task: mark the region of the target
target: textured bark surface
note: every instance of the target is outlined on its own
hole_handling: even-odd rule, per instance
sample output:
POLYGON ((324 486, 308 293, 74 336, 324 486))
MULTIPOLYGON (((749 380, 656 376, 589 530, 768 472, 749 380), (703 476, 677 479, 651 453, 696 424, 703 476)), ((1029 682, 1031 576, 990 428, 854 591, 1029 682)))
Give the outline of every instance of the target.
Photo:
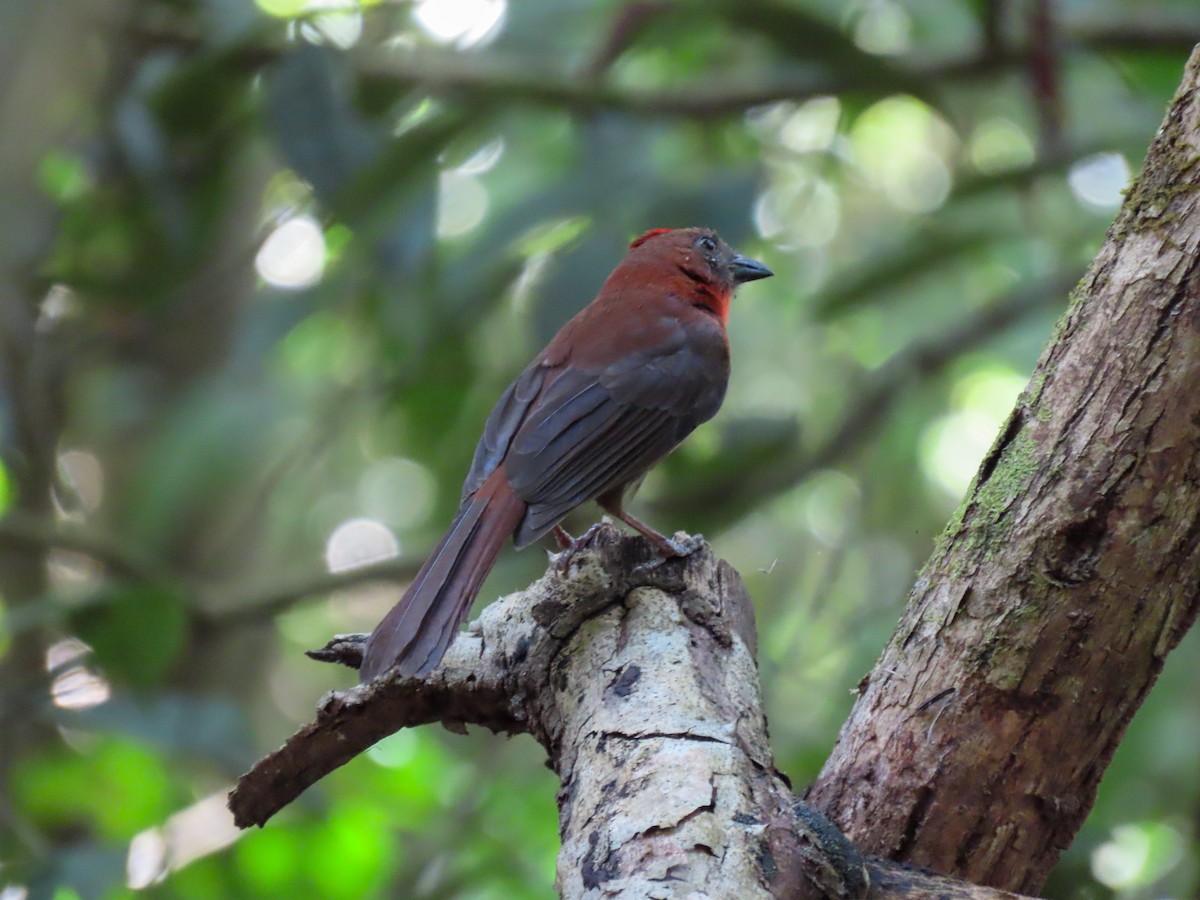
MULTIPOLYGON (((655 557, 649 543, 601 526, 589 534, 588 543, 527 590, 492 603, 473 627, 456 639, 442 665, 425 679, 394 677, 328 696, 314 721, 241 779, 229 802, 239 826, 260 825, 317 779, 400 727, 439 721, 458 731, 468 722, 510 732, 529 731, 546 749, 563 785, 559 793, 561 848, 557 881, 562 897, 770 897, 865 896, 866 867, 852 846, 816 812, 798 806, 787 782, 773 767, 758 690, 752 609, 739 576, 707 549, 644 572, 638 566, 655 557)), ((341 636, 315 656, 357 666, 364 636, 341 636)))
POLYGON ((1102 775, 1132 716, 1156 679, 1166 655, 1195 620, 1200 591, 1200 52, 1196 54, 1148 156, 1144 169, 1025 391, 913 591, 898 629, 870 677, 810 798, 863 849, 990 885, 1034 892, 1086 818, 1102 775))
MULTIPOLYGON (((563 784, 558 796, 561 842, 557 882, 562 897, 867 897, 869 871, 873 898, 926 897, 998 898, 1013 896, 943 879, 877 859, 865 864, 855 849, 820 813, 798 802, 772 761, 758 692, 753 616, 739 576, 706 549, 648 572, 637 569, 654 553, 647 543, 603 527, 592 532, 588 546, 525 591, 490 604, 470 630, 458 636, 442 666, 425 679, 395 677, 328 696, 316 719, 242 778, 229 800, 239 826, 261 825, 315 781, 400 727, 439 721, 456 731, 469 722, 508 732, 529 731, 544 745, 563 784)), ((315 657, 357 667, 365 635, 339 636, 315 657)))

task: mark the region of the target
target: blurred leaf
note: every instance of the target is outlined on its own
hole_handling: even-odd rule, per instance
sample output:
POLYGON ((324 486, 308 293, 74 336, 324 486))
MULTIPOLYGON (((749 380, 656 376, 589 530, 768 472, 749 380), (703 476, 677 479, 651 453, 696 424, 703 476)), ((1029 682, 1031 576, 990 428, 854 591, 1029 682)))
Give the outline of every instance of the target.
MULTIPOLYGON (((173 138, 199 136, 209 140, 220 139, 240 140, 243 136, 242 128, 254 110, 250 90, 252 72, 240 62, 239 48, 231 46, 192 55, 171 71, 153 93, 149 101, 150 107, 164 131, 173 138)), ((218 168, 229 162, 229 147, 225 146, 222 151, 200 157, 207 163, 218 168)), ((182 161, 187 165, 198 161, 194 154, 182 161)))
POLYGON ((639 40, 659 46, 668 43, 685 46, 706 34, 714 37, 717 46, 706 55, 709 67, 714 56, 731 43, 731 35, 752 33, 773 49, 781 61, 810 70, 819 69, 832 76, 849 91, 859 88, 885 89, 893 93, 909 93, 934 105, 935 85, 931 79, 921 77, 881 56, 868 53, 858 47, 844 29, 832 23, 826 15, 788 0, 711 0, 701 4, 671 4, 666 14, 655 18, 639 40))
POLYGON ((297 874, 302 868, 305 855, 304 838, 295 829, 284 826, 277 826, 270 829, 257 830, 236 844, 233 852, 237 865, 254 896, 285 896, 293 889, 297 879, 297 874))
POLYGON ((1012 234, 994 227, 976 231, 960 231, 944 234, 918 233, 897 251, 889 254, 872 254, 868 260, 859 261, 853 270, 830 280, 831 286, 822 291, 813 311, 814 319, 826 321, 844 315, 872 302, 886 301, 889 291, 913 279, 929 277, 941 266, 948 263, 959 264, 970 254, 995 242, 1013 238, 1012 234))
POLYGON ((751 472, 760 474, 785 468, 799 458, 801 447, 799 422, 793 420, 744 417, 721 423, 719 442, 714 452, 706 458, 698 458, 683 447, 660 466, 667 481, 654 505, 657 514, 670 518, 685 517, 693 529, 710 529, 715 526, 722 527, 731 519, 746 514, 756 501, 750 497, 743 501, 739 486, 751 472), (728 498, 720 505, 710 503, 713 495, 728 498))
POLYGON ((83 755, 67 749, 22 762, 14 782, 17 805, 43 828, 58 828, 93 833, 108 840, 128 840, 139 831, 156 824, 171 812, 173 804, 183 799, 172 787, 172 779, 162 758, 138 743, 105 737, 83 755))
POLYGON ((366 163, 376 156, 382 142, 376 130, 367 125, 352 106, 349 75, 344 56, 329 48, 304 43, 282 56, 267 72, 267 117, 281 155, 297 174, 312 185, 318 197, 327 202, 332 201, 366 163))
MULTIPOLYGON (((1148 52, 1114 51, 1106 54, 1107 58, 1114 63, 1131 89, 1141 92, 1163 96, 1171 96, 1178 85, 1180 74, 1178 54, 1161 50, 1152 50, 1148 52)), ((1192 30, 1192 34, 1200 37, 1200 22, 1192 30)))
POLYGON ((51 151, 43 159, 39 169, 39 180, 43 189, 57 200, 64 201, 72 199, 80 195, 89 184, 90 178, 85 165, 79 157, 60 151, 51 151))
POLYGON ((914 81, 883 57, 866 53, 856 46, 845 30, 835 25, 825 17, 789 0, 750 0, 746 2, 731 0, 714 0, 711 5, 715 13, 732 29, 753 31, 769 42, 781 56, 793 58, 807 64, 817 62, 835 71, 843 71, 866 82, 876 81, 895 85, 897 92, 912 91, 914 81))
POLYGON ((403 858, 401 847, 396 846, 386 826, 388 822, 383 811, 376 806, 363 803, 344 802, 334 809, 311 838, 304 859, 304 868, 320 896, 353 900, 367 895, 372 887, 380 885, 387 874, 398 866, 403 858))
POLYGON ((0 459, 0 514, 8 509, 13 500, 13 487, 9 475, 7 466, 0 459))
POLYGON ((55 718, 62 727, 120 735, 167 754, 211 761, 231 773, 240 773, 254 754, 249 724, 243 711, 230 700, 165 692, 152 696, 134 696, 121 692, 104 703, 81 711, 58 711, 55 718))
POLYGON ((137 543, 169 554, 172 544, 207 520, 228 515, 228 507, 243 499, 242 489, 253 472, 261 472, 263 451, 270 446, 270 426, 281 414, 280 398, 260 393, 243 392, 233 378, 219 387, 215 384, 178 403, 157 421, 157 432, 143 439, 137 478, 124 496, 123 526, 137 543))
POLYGON ((105 675, 117 681, 140 687, 150 687, 159 681, 175 659, 182 646, 186 619, 183 598, 163 588, 147 585, 114 585, 107 588, 107 597, 73 617, 73 625, 78 636, 94 650, 96 659, 105 675))
POLYGON ((461 111, 453 110, 431 115, 386 143, 376 157, 356 171, 334 206, 350 221, 361 218, 367 210, 374 216, 387 213, 396 199, 418 186, 428 187, 437 170, 437 159, 448 142, 462 132, 469 122, 479 122, 461 111))

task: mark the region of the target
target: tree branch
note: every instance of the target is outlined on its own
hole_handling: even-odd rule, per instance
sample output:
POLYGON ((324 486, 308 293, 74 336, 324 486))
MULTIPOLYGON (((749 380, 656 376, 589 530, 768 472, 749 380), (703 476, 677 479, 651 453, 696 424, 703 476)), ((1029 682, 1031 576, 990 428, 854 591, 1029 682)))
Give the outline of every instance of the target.
POLYGON ((868 680, 831 756, 808 796, 866 849, 976 881, 1021 890, 1035 890, 1084 821, 1110 758, 1167 656, 1196 619, 1200 597, 1200 275, 1200 54, 1197 50, 1134 188, 1022 396, 918 581, 897 631, 868 680))
MULTIPOLYGON (((106 532, 85 525, 53 521, 45 516, 32 515, 14 508, 0 518, 0 548, 35 548, 40 551, 61 550, 81 554, 102 565, 117 578, 148 584, 182 584, 193 598, 207 593, 203 586, 187 585, 187 579, 150 555, 106 532)), ((269 618, 283 612, 307 598, 378 581, 403 582, 410 580, 419 568, 419 561, 412 557, 390 560, 340 572, 313 572, 290 581, 227 597, 211 603, 195 601, 199 614, 206 618, 228 623, 269 618)), ((34 610, 24 610, 9 625, 11 631, 16 632, 44 623, 80 604, 76 600, 68 605, 52 602, 44 603, 34 610)))
POLYGON ((975 311, 942 333, 915 341, 868 375, 855 395, 854 400, 831 432, 809 451, 775 465, 759 467, 755 472, 736 472, 736 491, 726 479, 691 487, 687 492, 677 492, 654 501, 652 507, 663 520, 713 514, 714 509, 729 517, 794 487, 813 473, 845 459, 875 434, 892 410, 914 383, 936 376, 967 351, 990 340, 1034 312, 1049 309, 1051 299, 1065 294, 1076 281, 1075 274, 1057 274, 1050 279, 1023 287, 975 311))
MULTIPOLYGON (((899 83, 937 85, 947 81, 982 77, 1027 64, 1029 52, 1021 47, 905 65, 897 62, 895 79, 884 79, 846 67, 836 71, 763 81, 757 75, 693 84, 681 89, 630 89, 596 78, 592 72, 576 74, 549 67, 543 61, 491 52, 467 53, 427 48, 402 52, 364 48, 352 54, 361 75, 400 88, 416 88, 438 96, 451 95, 478 104, 522 102, 581 111, 605 109, 654 118, 716 119, 741 114, 754 107, 785 100, 798 101, 818 96, 852 93, 882 97, 893 95, 899 83)), ((1132 32, 1122 26, 1078 27, 1063 37, 1055 50, 1060 54, 1091 50, 1188 50, 1195 29, 1167 22, 1161 26, 1146 25, 1132 32)), ((199 51, 204 45, 194 36, 178 30, 137 26, 128 31, 132 41, 150 46, 170 46, 199 51)), ((285 49, 268 41, 257 40, 227 51, 247 68, 258 69, 276 60, 285 49)), ((602 48, 601 68, 608 63, 602 48)))
MULTIPOLYGON (((756 642, 751 606, 738 575, 706 549, 647 571, 640 567, 654 556, 648 543, 601 525, 589 532, 585 548, 557 561, 539 583, 494 603, 455 641, 442 665, 425 679, 394 677, 331 694, 321 704, 316 719, 242 777, 229 799, 238 826, 261 825, 314 782, 397 729, 436 721, 457 732, 470 723, 509 733, 529 732, 544 746, 561 781, 558 885, 565 898, 592 896, 598 888, 611 897, 706 895, 748 897, 914 897, 997 898, 1014 896, 964 884, 880 860, 863 861, 855 849, 817 810, 797 802, 769 753, 753 655, 756 642)), ((310 656, 357 668, 365 635, 342 635, 310 656)))
POLYGON ((407 556, 339 572, 317 571, 288 581, 254 590, 248 590, 205 607, 205 616, 226 623, 270 618, 291 608, 305 599, 374 582, 394 582, 403 583, 411 580, 419 569, 420 561, 417 557, 407 556))
POLYGON ((103 565, 121 578, 152 583, 165 579, 164 569, 148 556, 128 546, 113 536, 82 525, 52 522, 49 518, 14 509, 0 518, 0 546, 35 548, 40 551, 61 550, 82 554, 103 565))

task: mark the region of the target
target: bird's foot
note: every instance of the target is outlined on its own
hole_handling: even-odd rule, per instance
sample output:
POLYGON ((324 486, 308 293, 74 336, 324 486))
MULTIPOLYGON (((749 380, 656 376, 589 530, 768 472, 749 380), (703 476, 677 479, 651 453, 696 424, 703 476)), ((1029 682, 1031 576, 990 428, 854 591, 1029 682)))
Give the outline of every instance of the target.
POLYGON ((560 525, 555 525, 553 531, 555 541, 560 551, 564 551, 573 547, 576 539, 560 525))
POLYGON ((702 535, 690 535, 679 532, 670 538, 659 535, 660 540, 653 541, 659 555, 653 559, 634 568, 634 573, 645 573, 650 572, 658 568, 669 559, 688 557, 703 546, 705 542, 702 535))
POLYGON ((334 636, 325 646, 319 649, 305 651, 305 655, 314 660, 321 662, 339 663, 354 669, 360 669, 369 635, 367 634, 339 634, 334 636))
POLYGON ((556 573, 562 575, 567 574, 576 553, 588 548, 603 526, 603 523, 596 523, 580 536, 574 537, 560 527, 555 528, 555 538, 562 550, 557 554, 551 554, 551 559, 556 573))

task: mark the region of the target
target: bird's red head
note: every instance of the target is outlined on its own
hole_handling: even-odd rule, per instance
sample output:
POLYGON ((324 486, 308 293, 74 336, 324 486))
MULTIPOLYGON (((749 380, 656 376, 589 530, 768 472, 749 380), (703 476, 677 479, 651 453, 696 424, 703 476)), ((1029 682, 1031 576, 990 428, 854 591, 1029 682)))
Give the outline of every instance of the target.
POLYGON ((651 229, 632 241, 626 259, 618 269, 651 266, 672 278, 678 277, 685 290, 697 294, 723 321, 727 318, 728 306, 734 288, 739 284, 772 276, 771 270, 761 263, 735 253, 711 228, 693 227, 680 229, 661 228, 651 229))

